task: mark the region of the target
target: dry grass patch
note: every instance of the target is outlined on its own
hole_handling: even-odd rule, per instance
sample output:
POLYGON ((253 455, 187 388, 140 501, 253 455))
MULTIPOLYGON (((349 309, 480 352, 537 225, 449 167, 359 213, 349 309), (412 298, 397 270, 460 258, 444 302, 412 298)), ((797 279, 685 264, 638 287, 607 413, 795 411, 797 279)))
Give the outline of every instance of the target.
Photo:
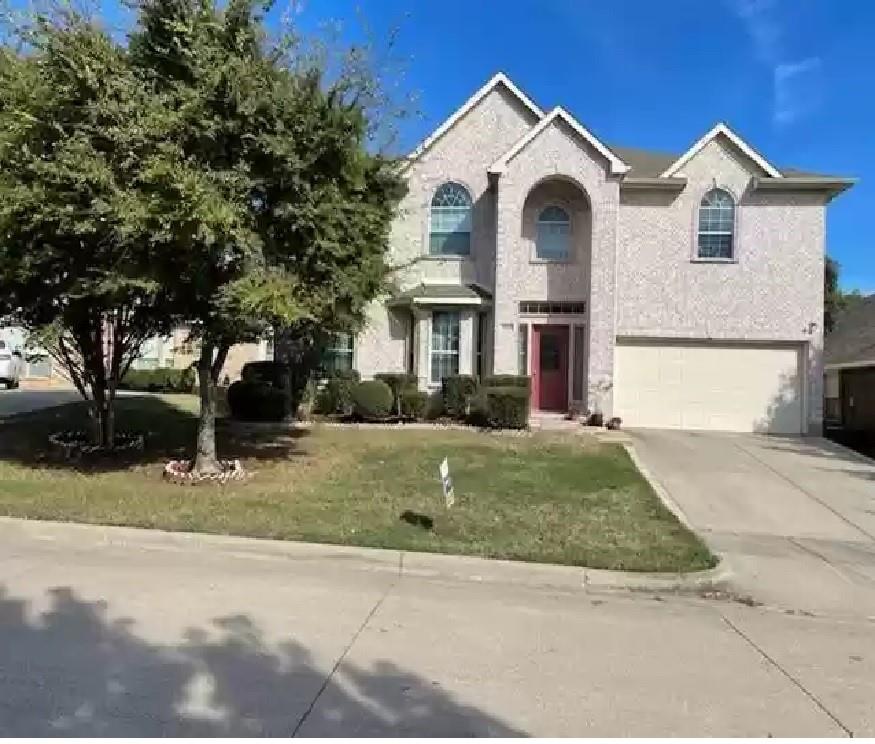
POLYGON ((711 567, 715 561, 699 538, 684 528, 663 506, 621 448, 571 436, 489 434, 464 431, 316 427, 283 435, 220 435, 222 457, 240 457, 255 476, 247 482, 216 486, 183 487, 162 482, 160 474, 165 458, 182 456, 194 433, 194 399, 188 396, 152 396, 122 400, 119 413, 120 427, 149 431, 146 454, 136 463, 77 468, 42 460, 47 432, 82 424, 83 408, 77 405, 10 419, 0 424, 0 513, 15 516, 408 549, 644 571, 688 571, 711 567), (437 467, 445 456, 449 458, 458 503, 449 511, 444 507, 437 467), (405 511, 431 517, 430 530, 401 520, 405 511))

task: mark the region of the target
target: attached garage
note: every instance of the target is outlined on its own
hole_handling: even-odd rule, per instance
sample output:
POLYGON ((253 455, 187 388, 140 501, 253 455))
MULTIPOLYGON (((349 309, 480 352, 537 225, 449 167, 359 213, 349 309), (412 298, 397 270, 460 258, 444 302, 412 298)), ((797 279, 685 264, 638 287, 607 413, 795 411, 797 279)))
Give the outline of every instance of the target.
POLYGON ((637 427, 798 434, 803 432, 804 399, 803 346, 796 344, 769 345, 698 342, 617 340, 615 361, 614 411, 626 427, 637 427))

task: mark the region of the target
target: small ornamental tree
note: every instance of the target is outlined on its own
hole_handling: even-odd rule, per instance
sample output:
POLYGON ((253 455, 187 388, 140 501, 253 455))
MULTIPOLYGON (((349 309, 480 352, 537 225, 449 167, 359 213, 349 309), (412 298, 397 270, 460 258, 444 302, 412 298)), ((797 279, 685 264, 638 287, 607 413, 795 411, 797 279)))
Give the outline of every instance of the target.
POLYGON ((296 46, 287 35, 269 42, 258 5, 250 0, 232 0, 221 9, 213 0, 147 0, 139 6, 138 26, 130 41, 131 61, 141 77, 163 101, 167 127, 160 145, 139 176, 145 207, 133 232, 148 235, 151 269, 168 295, 173 312, 190 320, 201 345, 198 367, 201 408, 193 470, 202 474, 221 471, 215 444, 215 389, 229 346, 259 336, 269 326, 292 329, 293 336, 324 327, 339 330, 359 324, 365 307, 383 288, 388 269, 385 259, 390 225, 404 189, 398 162, 368 151, 368 89, 358 74, 341 74, 329 83, 320 64, 296 55, 296 46))
POLYGON ((37 17, 13 42, 0 46, 0 288, 6 317, 22 324, 62 367, 83 397, 91 403, 95 443, 111 447, 114 443, 113 403, 117 386, 147 337, 168 330, 170 321, 165 293, 149 272, 146 243, 130 230, 130 213, 139 213, 136 181, 141 162, 155 143, 153 129, 162 113, 127 63, 126 53, 102 31, 73 13, 46 20, 37 17))

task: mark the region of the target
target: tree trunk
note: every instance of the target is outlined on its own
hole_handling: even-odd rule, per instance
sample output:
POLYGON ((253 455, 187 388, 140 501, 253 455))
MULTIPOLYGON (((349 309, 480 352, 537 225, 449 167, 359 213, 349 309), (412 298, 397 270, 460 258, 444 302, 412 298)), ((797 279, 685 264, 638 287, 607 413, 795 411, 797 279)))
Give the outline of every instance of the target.
POLYGON ((213 345, 203 342, 197 368, 198 372, 200 400, 200 414, 198 426, 196 455, 191 470, 199 474, 214 474, 222 472, 222 467, 217 456, 215 430, 216 406, 216 390, 215 379, 213 375, 213 345))
POLYGON ((101 447, 110 448, 114 445, 114 410, 112 397, 107 395, 107 391, 95 386, 92 388, 91 415, 94 432, 92 436, 94 444, 101 447))

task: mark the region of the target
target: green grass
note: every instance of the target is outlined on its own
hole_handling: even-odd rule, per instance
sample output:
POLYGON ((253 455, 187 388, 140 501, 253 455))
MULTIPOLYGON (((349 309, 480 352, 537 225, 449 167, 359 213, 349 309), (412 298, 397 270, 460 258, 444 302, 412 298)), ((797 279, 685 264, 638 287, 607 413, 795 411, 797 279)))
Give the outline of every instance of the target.
POLYGON ((700 539, 682 526, 657 498, 622 448, 572 436, 500 435, 463 431, 343 429, 320 427, 281 436, 220 434, 221 456, 241 458, 254 477, 244 483, 222 486, 184 487, 163 482, 160 476, 165 459, 183 455, 193 439, 195 400, 190 395, 121 399, 118 413, 119 427, 152 432, 146 452, 136 463, 75 467, 45 458, 47 433, 84 424, 84 410, 79 404, 11 419, 0 423, 0 514, 15 516, 407 549, 643 571, 688 571, 711 567, 715 561, 700 539), (444 507, 437 467, 442 458, 448 457, 456 491, 456 505, 448 510, 444 507), (399 515, 408 510, 434 518, 431 531, 403 522, 399 515))

